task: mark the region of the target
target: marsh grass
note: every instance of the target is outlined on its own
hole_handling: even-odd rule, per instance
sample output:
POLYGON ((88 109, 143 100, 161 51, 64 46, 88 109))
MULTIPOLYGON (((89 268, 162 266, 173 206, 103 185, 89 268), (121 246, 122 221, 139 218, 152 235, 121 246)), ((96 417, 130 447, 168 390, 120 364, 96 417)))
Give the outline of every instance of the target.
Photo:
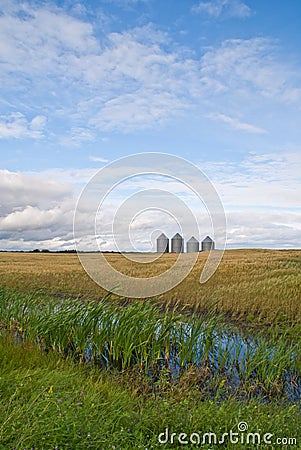
MULTIPOLYGON (((297 413, 298 405, 268 404, 252 399, 248 402, 239 402, 231 398, 222 402, 206 400, 196 388, 195 380, 205 375, 192 368, 186 372, 177 385, 171 385, 163 374, 157 385, 157 396, 148 390, 149 384, 147 377, 137 376, 134 370, 113 374, 73 363, 70 359, 66 360, 54 352, 42 352, 36 345, 22 344, 16 345, 10 338, 2 336, 0 340, 0 450, 59 449, 81 450, 92 449, 99 450, 120 449, 124 450, 162 448, 162 444, 158 444, 158 435, 168 427, 171 432, 203 433, 209 430, 215 431, 220 437, 223 432, 237 431, 237 424, 242 420, 248 422, 250 432, 274 433, 274 437, 295 437, 300 443, 301 415, 297 413)), ((228 450, 233 449, 233 444, 225 443, 223 447, 228 450)), ((246 444, 237 444, 234 448, 245 449, 246 444)), ((167 445, 163 448, 176 448, 176 445, 167 445)), ((185 448, 197 448, 188 444, 185 448)), ((213 448, 205 444, 203 448, 213 448)), ((255 445, 247 448, 259 448, 255 445)))
POLYGON ((90 366, 96 366, 104 369, 122 371, 135 367, 142 373, 148 374, 155 388, 164 378, 170 382, 177 383, 185 371, 194 366, 208 375, 199 385, 200 390, 210 396, 226 397, 232 393, 239 397, 260 396, 265 399, 277 398, 300 397, 300 390, 296 389, 295 397, 287 388, 290 383, 300 383, 300 366, 297 362, 300 351, 299 344, 289 343, 286 339, 268 340, 262 336, 248 340, 237 334, 225 331, 221 314, 216 314, 216 304, 206 305, 205 312, 200 316, 198 306, 188 316, 185 307, 180 311, 179 305, 168 305, 164 308, 152 302, 133 302, 124 307, 107 297, 99 301, 88 301, 69 299, 38 298, 31 295, 22 295, 6 290, 0 290, 0 325, 2 334, 10 336, 17 344, 38 345, 43 351, 56 353, 62 357, 90 366))

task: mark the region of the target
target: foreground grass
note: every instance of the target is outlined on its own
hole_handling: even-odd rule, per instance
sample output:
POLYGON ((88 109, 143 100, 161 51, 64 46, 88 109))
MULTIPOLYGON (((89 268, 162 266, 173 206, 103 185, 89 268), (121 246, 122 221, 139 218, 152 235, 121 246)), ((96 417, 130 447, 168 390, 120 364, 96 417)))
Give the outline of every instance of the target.
MULTIPOLYGON (((237 432, 239 422, 247 422, 249 432, 272 433, 271 445, 262 443, 261 448, 301 448, 301 427, 300 404, 285 404, 276 396, 273 401, 265 403, 252 394, 255 385, 245 385, 249 393, 242 401, 230 394, 225 397, 221 393, 227 384, 224 378, 218 378, 218 383, 210 398, 204 387, 208 373, 192 369, 187 371, 177 384, 171 383, 168 371, 162 370, 154 383, 137 367, 128 369, 129 356, 124 353, 125 343, 132 352, 132 338, 112 352, 114 361, 119 362, 118 352, 124 357, 118 371, 101 370, 84 364, 83 349, 90 329, 83 330, 73 313, 74 307, 68 310, 68 304, 78 305, 78 299, 94 301, 102 298, 105 293, 88 278, 75 255, 0 253, 0 271, 1 285, 6 287, 11 303, 3 303, 0 321, 0 450, 25 449, 139 449, 184 447, 179 444, 159 444, 158 435, 168 428, 170 433, 195 433, 215 432, 220 439, 223 433, 237 432), (51 297, 63 305, 64 317, 60 317, 49 308, 48 315, 43 310, 51 297), (29 310, 24 305, 27 294, 37 307, 28 322, 29 310), (297 442, 288 444, 288 438, 295 438, 297 442), (66 316, 68 312, 68 327, 64 329, 66 316), (74 364, 74 354, 79 356, 78 363, 74 364), (11 298, 11 289, 17 294, 11 298), (41 347, 36 347, 37 337, 41 347), (23 339, 24 332, 30 339, 23 339)), ((207 255, 200 254, 198 262, 189 276, 172 291, 156 299, 157 303, 179 304, 189 314, 198 302, 205 312, 208 303, 218 301, 215 312, 222 311, 228 319, 248 328, 273 329, 273 340, 277 341, 277 352, 272 353, 267 365, 267 350, 264 345, 257 354, 258 360, 251 358, 250 373, 254 364, 261 383, 270 385, 270 374, 275 382, 275 388, 279 388, 279 377, 290 362, 288 349, 300 343, 301 309, 301 251, 240 250, 227 252, 216 274, 203 286, 199 286, 198 279, 207 255)), ((256 449, 258 445, 237 443, 208 444, 208 436, 206 443, 198 447, 209 449, 256 449)), ((133 274, 138 270, 134 264, 125 266, 123 258, 118 255, 109 255, 112 264, 133 274)), ((161 271, 173 262, 175 255, 163 255, 156 270, 161 271)), ((155 268, 145 265, 145 274, 153 275, 155 268)), ((136 349, 148 349, 143 339, 136 349)), ((300 372, 300 361, 298 357, 294 362, 300 372)), ((137 352, 143 362, 147 355, 137 352)), ((135 338, 143 335, 143 326, 139 331, 135 338)), ((129 333, 119 333, 125 340, 129 333)), ((188 444, 185 448, 199 448, 188 444)), ((220 355, 223 362, 223 352, 221 347, 220 355)), ((118 332, 113 338, 118 342, 118 332)), ((186 353, 194 346, 187 346, 186 353)))
MULTIPOLYGON (((172 432, 196 433, 215 432, 220 439, 222 434, 230 431, 237 432, 238 422, 248 422, 249 432, 269 433, 274 434, 270 441, 275 443, 277 438, 297 438, 297 444, 289 447, 285 444, 263 445, 259 448, 300 448, 301 440, 301 419, 297 405, 269 405, 253 400, 248 403, 238 402, 232 399, 220 403, 206 400, 188 383, 183 383, 179 386, 170 386, 162 379, 156 396, 147 389, 147 381, 138 380, 134 373, 129 371, 119 374, 111 374, 87 368, 62 359, 54 353, 44 353, 33 346, 21 347, 2 337, 0 344, 0 412, 1 416, 0 431, 0 449, 6 449, 105 449, 131 449, 170 448, 183 447, 179 444, 160 444, 157 436, 167 428, 172 432)), ((234 444, 212 445, 206 443, 201 448, 220 448, 233 449, 258 448, 257 445, 234 444)), ((183 448, 194 448, 198 447, 188 445, 183 448)))
POLYGON ((301 365, 299 360, 300 350, 300 343, 289 342, 285 337, 278 336, 271 339, 260 336, 244 339, 240 334, 233 334, 233 330, 225 330, 221 315, 216 312, 215 305, 207 305, 207 312, 200 315, 198 309, 188 315, 183 311, 181 315, 178 307, 160 307, 152 302, 132 302, 126 306, 121 306, 108 297, 98 301, 91 300, 46 298, 0 289, 0 328, 3 336, 9 336, 21 345, 35 343, 41 350, 55 353, 78 362, 105 369, 123 371, 127 369, 135 368, 150 377, 152 383, 156 383, 163 372, 167 381, 182 380, 189 370, 195 370, 195 385, 210 398, 235 396, 243 399, 257 396, 265 400, 296 399, 300 390, 301 365))

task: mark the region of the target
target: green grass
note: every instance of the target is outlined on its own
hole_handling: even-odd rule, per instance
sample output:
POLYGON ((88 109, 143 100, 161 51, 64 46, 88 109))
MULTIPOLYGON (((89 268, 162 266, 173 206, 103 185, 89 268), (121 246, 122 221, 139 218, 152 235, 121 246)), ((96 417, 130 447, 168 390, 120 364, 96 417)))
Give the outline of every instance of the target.
MULTIPOLYGON (((121 449, 181 448, 228 449, 291 449, 301 448, 301 426, 300 401, 288 404, 283 391, 286 370, 290 368, 300 375, 301 273, 301 251, 238 250, 226 252, 219 269, 205 285, 200 286, 198 280, 206 255, 201 254, 193 271, 179 286, 151 302, 109 298, 103 300, 104 292, 88 278, 74 255, 0 253, 1 292, 0 298, 0 450, 121 449), (297 445, 260 445, 232 444, 195 446, 158 443, 158 435, 168 428, 171 433, 215 432, 219 436, 231 430, 236 433, 240 421, 248 422, 250 432, 273 433, 272 443, 278 438, 297 438, 297 445), (230 340, 226 347, 216 337, 223 329, 225 319, 247 334, 255 335, 256 346, 237 345, 233 351, 230 340), (174 383, 168 361, 173 348, 177 348, 180 376, 174 383), (203 337, 201 363, 198 368, 193 362, 197 355, 200 333, 203 337), (105 371, 97 365, 100 349, 104 353, 108 367, 105 371), (235 388, 231 382, 231 367, 242 379, 235 388), (84 354, 87 342, 91 342, 91 361, 87 364, 84 354), (215 355, 214 363, 208 358, 214 349, 215 355), (187 335, 187 322, 191 331, 187 335)), ((124 260, 119 255, 108 255, 109 260, 120 269, 124 268, 124 260)), ((160 270, 173 262, 174 255, 166 255, 159 263, 160 270)), ((125 267, 130 273, 136 273, 135 264, 125 267)), ((145 267, 146 273, 152 274, 153 267, 145 267)))
MULTIPOLYGON (((90 369, 63 359, 53 352, 48 353, 42 352, 34 346, 17 346, 9 340, 2 337, 0 349, 0 412, 1 416, 0 435, 0 449, 46 449, 123 449, 177 448, 177 445, 163 445, 158 443, 158 435, 168 428, 170 432, 190 434, 194 432, 203 433, 211 431, 221 437, 222 433, 231 431, 237 432, 237 424, 242 421, 248 422, 250 432, 273 433, 273 441, 278 437, 292 437, 297 439, 299 444, 291 448, 300 448, 301 440, 301 418, 296 405, 273 405, 263 404, 255 400, 245 403, 230 399, 222 402, 205 400, 193 386, 188 376, 179 386, 170 385, 161 378, 156 396, 147 389, 147 381, 138 381, 133 372, 127 371, 121 374, 111 374, 102 371, 90 369)), ((214 448, 241 449, 258 447, 227 443, 222 446, 203 445, 205 449, 214 448)), ((261 448, 290 448, 284 445, 268 446, 261 448)), ((198 448, 188 445, 183 448, 198 448)))
POLYGON ((3 335, 9 336, 20 344, 38 344, 41 350, 54 352, 63 357, 85 364, 122 371, 133 367, 143 373, 152 373, 151 380, 156 382, 163 368, 170 379, 181 377, 190 367, 196 367, 208 375, 203 380, 199 379, 199 389, 212 398, 217 392, 225 398, 234 395, 240 398, 258 395, 268 400, 275 398, 286 398, 286 387, 288 370, 292 374, 291 382, 300 379, 301 373, 298 357, 300 353, 300 343, 289 343, 285 338, 269 339, 256 337, 249 342, 244 340, 238 335, 235 339, 223 333, 222 315, 216 313, 215 305, 207 306, 205 314, 200 316, 197 309, 187 317, 185 310, 180 314, 178 306, 162 308, 152 302, 133 302, 123 307, 107 298, 95 302, 70 299, 61 300, 20 294, 5 290, 0 290, 0 324, 3 335))

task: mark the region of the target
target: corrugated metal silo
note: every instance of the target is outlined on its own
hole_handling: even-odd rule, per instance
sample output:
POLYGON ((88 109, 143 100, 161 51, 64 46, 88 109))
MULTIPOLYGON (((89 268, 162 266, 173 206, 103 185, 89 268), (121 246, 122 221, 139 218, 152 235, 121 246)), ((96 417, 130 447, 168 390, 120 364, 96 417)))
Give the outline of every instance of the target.
POLYGON ((187 242, 186 246, 187 252, 188 253, 192 253, 199 252, 199 242, 195 237, 191 237, 187 242))
POLYGON ((215 246, 215 244, 213 240, 208 236, 202 241, 202 251, 207 251, 214 250, 215 246))
POLYGON ((182 253, 184 250, 184 241, 180 234, 178 233, 176 233, 171 240, 171 252, 174 253, 182 253))
POLYGON ((167 236, 163 233, 157 238, 157 252, 160 253, 168 253, 169 251, 169 240, 167 236))

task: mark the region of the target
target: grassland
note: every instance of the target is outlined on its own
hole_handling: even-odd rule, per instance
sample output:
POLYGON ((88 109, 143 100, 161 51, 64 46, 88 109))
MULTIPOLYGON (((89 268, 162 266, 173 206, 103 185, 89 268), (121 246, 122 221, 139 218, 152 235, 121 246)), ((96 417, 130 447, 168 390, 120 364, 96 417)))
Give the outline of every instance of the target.
MULTIPOLYGON (((183 305, 194 305, 198 303, 204 305, 209 302, 219 301, 218 307, 228 318, 241 324, 256 325, 275 325, 295 326, 301 324, 301 250, 251 250, 226 250, 221 264, 215 274, 204 285, 200 285, 198 280, 207 255, 200 253, 198 261, 188 277, 180 284, 173 289, 159 297, 158 302, 179 302, 183 305)), ((0 253, 0 272, 1 286, 12 288, 21 292, 43 292, 47 295, 81 297, 96 299, 103 297, 107 293, 93 282, 85 272, 75 254, 12 253, 0 253)), ((165 270, 175 261, 176 255, 171 254, 162 256, 156 264, 146 264, 142 267, 133 262, 125 261, 124 257, 114 254, 108 254, 107 258, 110 263, 119 270, 132 276, 153 276, 165 270)))
MULTIPOLYGON (((236 433, 238 423, 244 421, 248 423, 250 432, 273 433, 272 443, 277 438, 293 437, 300 440, 301 416, 296 413, 296 404, 283 406, 261 403, 254 399, 244 403, 229 399, 223 402, 215 401, 205 401, 188 376, 181 386, 167 387, 162 379, 157 396, 150 394, 148 384, 129 373, 113 374, 80 366, 76 366, 70 361, 63 360, 53 353, 44 354, 32 346, 15 346, 11 342, 2 340, 0 348, 1 367, 0 442, 0 450, 17 449, 37 450, 48 449, 89 449, 102 450, 115 449, 126 450, 160 448, 178 448, 178 445, 158 445, 158 435, 168 427, 171 432, 202 433, 210 431, 217 433, 219 437, 232 429, 236 433)), ((226 443, 218 446, 209 445, 208 441, 202 448, 250 449, 258 446, 226 443)), ((280 444, 276 446, 262 445, 261 449, 301 448, 297 445, 289 446, 280 444)), ((200 448, 188 445, 183 448, 200 448)))
MULTIPOLYGON (((139 449, 184 447, 178 443, 159 444, 157 436, 167 428, 173 433, 197 433, 214 432, 220 437, 231 430, 237 432, 238 422, 247 422, 251 433, 273 433, 272 444, 262 444, 259 448, 301 448, 301 427, 300 398, 287 398, 287 385, 297 386, 301 379, 300 348, 301 303, 301 251, 228 250, 217 272, 205 285, 199 285, 198 281, 206 256, 201 254, 191 274, 172 291, 152 300, 119 299, 113 296, 103 299, 104 291, 92 282, 82 268, 75 254, 0 253, 0 449, 139 449), (247 337, 250 331, 256 338, 247 349, 243 343, 233 352, 232 342, 219 344, 218 333, 222 332, 225 321, 232 330, 238 326, 247 337), (178 369, 170 366, 176 361, 178 369)), ((121 255, 108 255, 111 264, 127 273, 141 276, 154 275, 172 264, 176 255, 163 255, 156 268, 146 264, 142 273, 134 263, 125 265, 121 255)), ((206 443, 200 447, 209 449, 258 448, 257 443, 232 443, 227 440, 223 445, 206 443)), ((198 448, 195 444, 183 448, 198 448)))

